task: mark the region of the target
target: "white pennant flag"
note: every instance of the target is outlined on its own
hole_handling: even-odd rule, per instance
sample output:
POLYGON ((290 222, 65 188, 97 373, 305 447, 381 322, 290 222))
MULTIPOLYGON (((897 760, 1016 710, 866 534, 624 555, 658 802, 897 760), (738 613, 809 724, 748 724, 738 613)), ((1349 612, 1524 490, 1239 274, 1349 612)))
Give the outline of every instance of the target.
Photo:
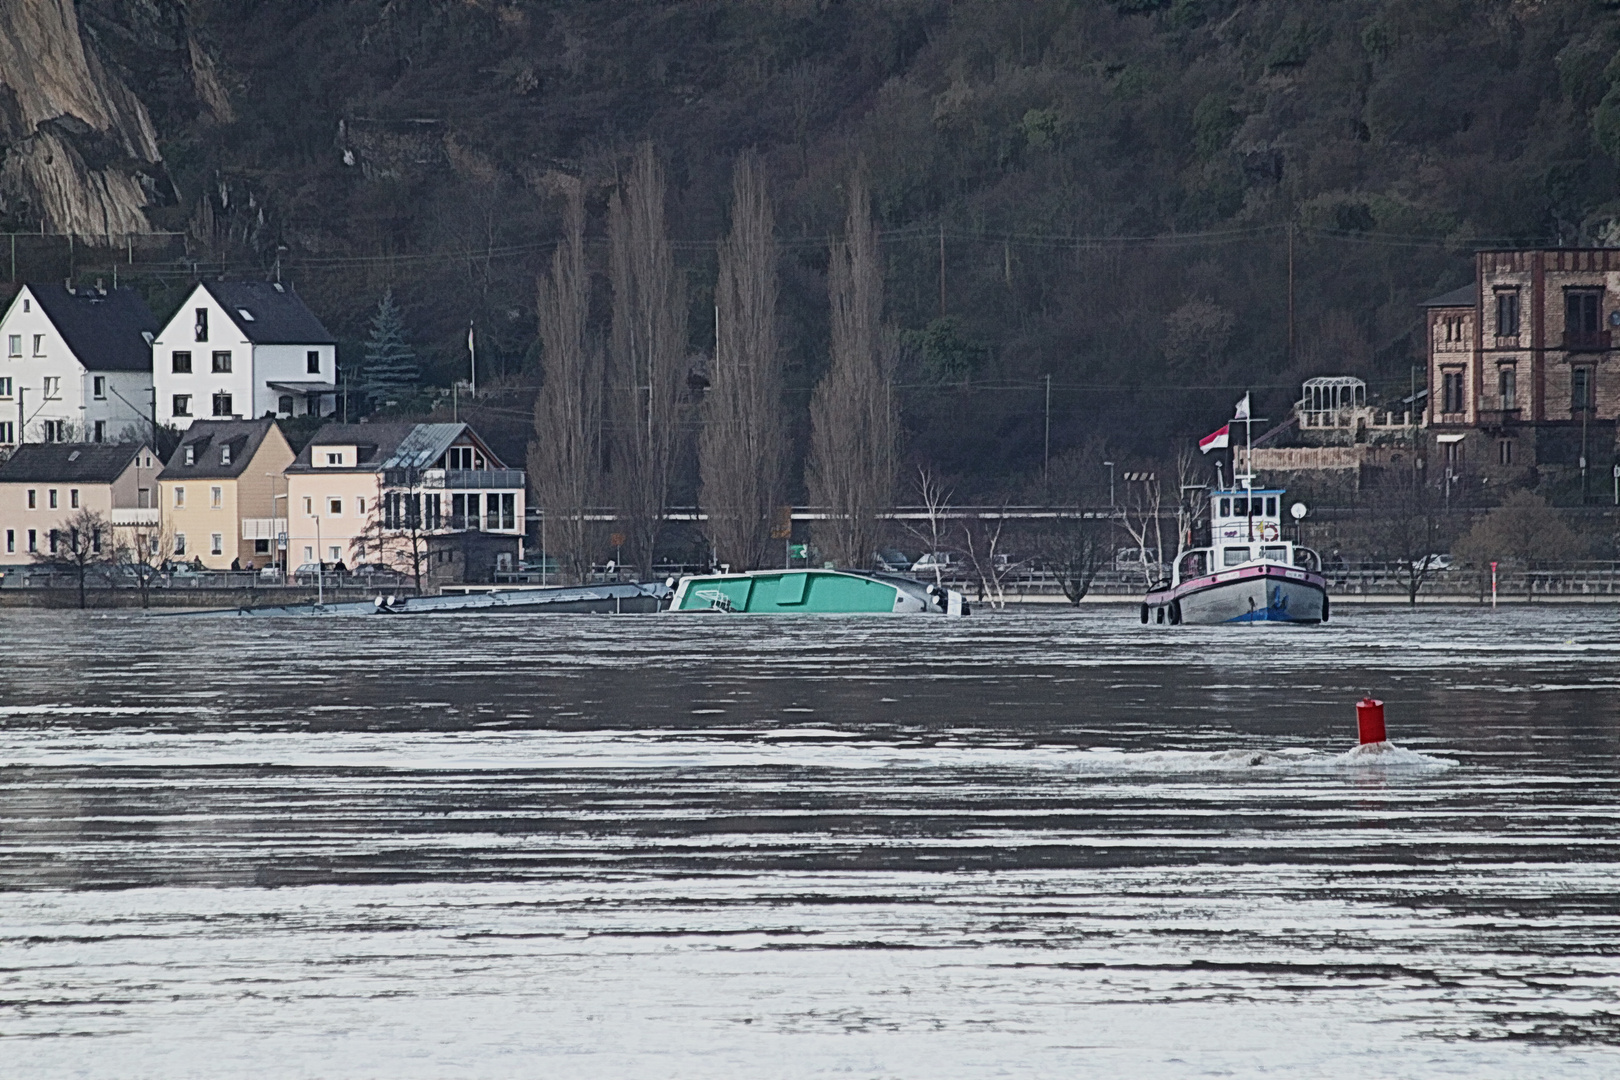
POLYGON ((1247 392, 1244 397, 1236 404, 1234 420, 1245 420, 1250 418, 1250 396, 1247 392))

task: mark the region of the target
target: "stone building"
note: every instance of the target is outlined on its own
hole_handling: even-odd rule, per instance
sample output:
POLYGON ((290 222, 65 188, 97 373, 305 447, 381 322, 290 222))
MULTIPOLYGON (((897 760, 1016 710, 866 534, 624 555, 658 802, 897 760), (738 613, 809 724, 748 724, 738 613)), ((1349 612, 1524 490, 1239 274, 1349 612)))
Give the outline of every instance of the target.
POLYGON ((1616 419, 1620 416, 1620 363, 1612 349, 1614 333, 1620 326, 1620 249, 1563 249, 1477 251, 1475 283, 1425 302, 1429 395, 1428 422, 1436 477, 1462 484, 1541 481, 1568 482, 1593 499, 1608 491, 1615 454, 1616 419))

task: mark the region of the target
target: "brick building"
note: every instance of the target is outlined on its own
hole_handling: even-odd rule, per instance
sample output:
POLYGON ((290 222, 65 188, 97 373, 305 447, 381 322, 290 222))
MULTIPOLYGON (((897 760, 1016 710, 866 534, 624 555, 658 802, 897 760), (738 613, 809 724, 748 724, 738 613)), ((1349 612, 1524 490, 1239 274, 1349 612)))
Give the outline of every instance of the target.
POLYGON ((1477 251, 1475 283, 1425 302, 1429 387, 1428 421, 1434 465, 1461 482, 1581 481, 1589 498, 1606 493, 1615 456, 1616 419, 1620 416, 1620 360, 1611 348, 1620 324, 1620 249, 1562 249, 1477 251))

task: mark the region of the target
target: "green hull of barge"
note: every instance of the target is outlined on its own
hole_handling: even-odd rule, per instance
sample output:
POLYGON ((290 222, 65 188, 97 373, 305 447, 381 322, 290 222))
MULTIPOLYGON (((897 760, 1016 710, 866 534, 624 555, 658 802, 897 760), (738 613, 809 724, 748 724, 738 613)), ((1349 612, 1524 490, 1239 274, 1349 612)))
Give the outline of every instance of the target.
POLYGON ((892 582, 880 576, 825 570, 783 570, 690 577, 681 581, 671 610, 686 612, 715 611, 752 614, 833 614, 919 612, 928 610, 930 606, 924 587, 914 582, 892 582))

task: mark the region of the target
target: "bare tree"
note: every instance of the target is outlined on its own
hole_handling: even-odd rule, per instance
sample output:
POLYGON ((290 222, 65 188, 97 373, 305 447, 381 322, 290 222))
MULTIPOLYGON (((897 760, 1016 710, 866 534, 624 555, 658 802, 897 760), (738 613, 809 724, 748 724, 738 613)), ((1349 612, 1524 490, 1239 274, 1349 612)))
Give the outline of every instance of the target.
MULTIPOLYGON (((351 542, 350 549, 357 565, 374 560, 412 580, 417 594, 422 594, 424 577, 430 570, 431 537, 444 526, 444 509, 441 492, 424 491, 422 469, 406 468, 386 471, 385 490, 373 505, 365 527, 351 542)), ((463 528, 466 522, 452 522, 452 527, 463 528)))
POLYGON ((164 567, 174 555, 173 533, 168 527, 150 528, 137 526, 132 529, 128 542, 118 544, 112 560, 116 566, 127 567, 140 593, 142 609, 149 607, 151 589, 161 576, 164 567))
POLYGON ((1193 546, 1192 540, 1198 521, 1206 516, 1209 508, 1209 489, 1207 481, 1207 469, 1201 460, 1202 455, 1194 452, 1190 447, 1184 447, 1178 452, 1176 462, 1178 490, 1176 507, 1177 533, 1175 557, 1168 562, 1174 567, 1179 561, 1180 556, 1193 546))
POLYGON ((978 583, 978 598, 982 601, 988 599, 993 608, 1005 607, 1005 586, 1023 567, 1023 560, 1013 560, 1006 550, 1005 531, 1007 520, 1005 500, 1000 513, 990 518, 976 516, 962 520, 960 529, 967 557, 978 583))
POLYGON ((879 515, 890 507, 894 479, 897 428, 889 369, 893 350, 882 323, 883 283, 876 229, 864 180, 857 174, 851 184, 845 239, 833 245, 829 269, 831 312, 831 353, 829 371, 815 389, 811 403, 811 446, 805 472, 811 500, 827 514, 816 528, 818 545, 842 566, 868 566, 881 534, 879 515))
MULTIPOLYGON (((905 525, 906 530, 925 544, 929 555, 936 556, 941 552, 941 545, 950 508, 951 490, 945 487, 927 466, 919 466, 916 487, 926 515, 921 526, 909 523, 905 525)), ((943 564, 938 557, 931 557, 929 561, 938 586, 943 584, 943 564)))
POLYGON ((707 532, 719 561, 739 571, 764 567, 771 551, 773 517, 782 492, 785 451, 781 414, 782 360, 776 327, 777 253, 771 209, 759 163, 752 153, 739 156, 733 175, 732 231, 720 248, 716 303, 716 347, 704 404, 704 422, 698 446, 702 484, 699 500, 707 517, 707 532))
POLYGON ((1095 511, 1088 512, 1079 506, 1066 512, 1043 532, 1037 543, 1037 549, 1045 566, 1057 581, 1070 604, 1078 606, 1088 593, 1097 575, 1108 563, 1111 553, 1111 525, 1095 511))
POLYGON ((1151 588, 1158 584, 1162 577, 1161 563, 1164 551, 1162 537, 1162 511, 1163 490, 1155 472, 1137 474, 1127 473, 1123 497, 1120 503, 1118 520, 1137 547, 1140 567, 1146 587, 1151 588))
POLYGON ((50 530, 47 549, 33 554, 34 561, 45 564, 65 565, 76 578, 79 608, 85 608, 87 579, 92 568, 109 561, 113 553, 110 528, 107 521, 100 513, 87 509, 81 509, 50 530))
POLYGON ((619 530, 625 534, 630 555, 644 579, 649 579, 673 470, 681 451, 683 394, 688 363, 685 295, 668 238, 664 211, 665 179, 651 144, 643 143, 637 151, 629 179, 612 198, 609 209, 610 273, 613 292, 613 316, 609 355, 607 413, 612 444, 610 466, 619 530))
POLYGON ((600 344, 588 328, 589 275, 584 252, 585 214, 582 191, 576 186, 568 194, 565 213, 565 236, 553 257, 551 271, 538 284, 538 311, 543 383, 534 406, 534 436, 528 451, 529 472, 537 503, 546 517, 546 537, 566 582, 583 583, 589 578, 597 529, 587 516, 601 497, 603 363, 600 344))
POLYGON ((1440 528, 1440 498, 1437 490, 1429 485, 1416 470, 1404 470, 1372 491, 1367 512, 1367 546, 1377 559, 1393 564, 1395 578, 1407 592, 1409 603, 1413 605, 1429 577, 1439 569, 1429 557, 1437 551, 1440 528))

